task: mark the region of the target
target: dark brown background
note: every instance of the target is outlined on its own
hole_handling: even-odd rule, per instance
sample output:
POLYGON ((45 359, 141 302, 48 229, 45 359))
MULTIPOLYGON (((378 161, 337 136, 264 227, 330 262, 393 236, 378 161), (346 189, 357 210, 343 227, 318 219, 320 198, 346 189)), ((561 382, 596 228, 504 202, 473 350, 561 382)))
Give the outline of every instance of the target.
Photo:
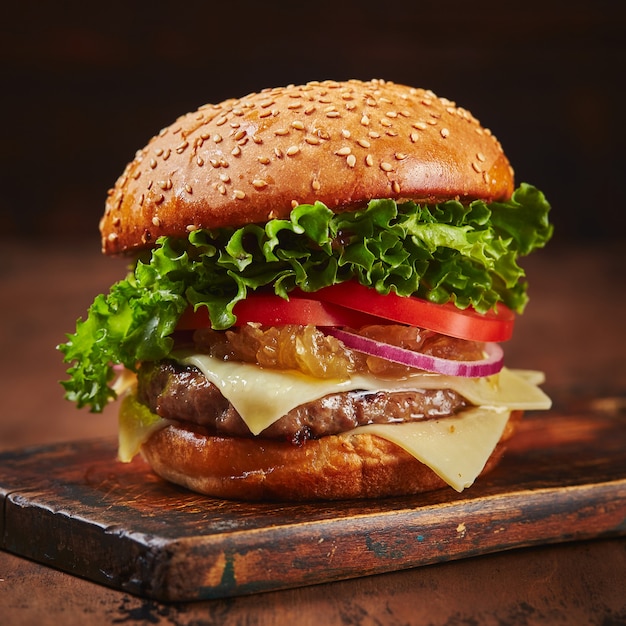
POLYGON ((56 236, 68 230, 95 238, 106 192, 138 148, 177 116, 200 105, 268 87, 317 79, 382 78, 429 88, 469 109, 498 136, 516 169, 518 181, 529 181, 544 190, 553 205, 559 239, 614 237, 626 223, 620 193, 624 175, 624 92, 626 4, 617 0, 528 0, 524 3, 397 0, 393 2, 338 0, 276 3, 244 0, 159 2, 110 0, 106 2, 40 2, 28 0, 3 9, 0 43, 1 90, 0 201, 3 234, 56 236))

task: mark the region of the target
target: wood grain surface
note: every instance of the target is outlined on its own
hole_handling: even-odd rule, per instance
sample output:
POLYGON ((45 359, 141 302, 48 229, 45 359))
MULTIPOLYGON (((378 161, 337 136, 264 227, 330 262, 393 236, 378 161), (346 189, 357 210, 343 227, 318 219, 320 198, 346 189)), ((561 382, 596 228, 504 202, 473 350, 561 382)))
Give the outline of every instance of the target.
POLYGON ((115 462, 115 442, 109 439, 78 442, 5 453, 0 458, 0 495, 4 501, 1 548, 108 586, 161 601, 182 601, 237 596, 376 574, 533 545, 626 534, 626 421, 620 411, 596 411, 565 415, 534 414, 524 419, 500 468, 461 495, 448 489, 418 497, 316 504, 252 504, 211 499, 168 484, 155 477, 140 458, 128 465, 115 462))

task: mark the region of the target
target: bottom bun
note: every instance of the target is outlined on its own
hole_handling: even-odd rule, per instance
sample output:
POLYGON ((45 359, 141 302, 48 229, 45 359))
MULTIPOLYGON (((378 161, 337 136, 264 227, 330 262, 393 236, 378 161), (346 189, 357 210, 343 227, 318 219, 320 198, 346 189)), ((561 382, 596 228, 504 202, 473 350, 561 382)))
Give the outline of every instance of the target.
MULTIPOLYGON (((247 438, 209 436, 174 423, 154 433, 142 447, 143 454, 155 473, 165 479, 199 493, 221 498, 254 501, 268 500, 297 501, 373 498, 418 494, 447 487, 446 483, 428 467, 391 442, 367 433, 324 437, 296 447, 288 442, 247 438)), ((512 432, 518 414, 513 414, 498 445, 489 459, 481 475, 493 469, 500 459, 504 449, 503 443, 512 432)))

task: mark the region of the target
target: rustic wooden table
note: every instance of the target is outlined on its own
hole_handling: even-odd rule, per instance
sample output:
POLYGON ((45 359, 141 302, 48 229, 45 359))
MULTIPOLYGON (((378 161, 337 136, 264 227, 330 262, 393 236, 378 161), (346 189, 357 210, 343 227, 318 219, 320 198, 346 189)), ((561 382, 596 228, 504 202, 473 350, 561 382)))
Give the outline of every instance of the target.
MULTIPOLYGON (((149 624, 475 624, 626 624, 626 538, 605 538, 518 549, 405 570, 330 583, 228 599, 172 604, 160 603, 117 591, 0 550, 0 624, 14 625, 142 623, 149 624)), ((82 315, 95 294, 104 290, 125 271, 123 261, 100 258, 95 240, 78 249, 59 243, 33 246, 32 242, 2 242, 3 261, 0 273, 2 320, 0 327, 0 452, 17 450, 29 446, 114 436, 116 429, 115 407, 98 416, 79 412, 65 402, 57 381, 64 377, 64 367, 54 347, 73 326, 77 316, 82 315)), ((530 278, 531 301, 526 313, 520 318, 514 339, 506 346, 507 362, 514 367, 543 369, 548 377, 545 387, 561 408, 585 405, 622 418, 626 409, 626 328, 623 313, 626 304, 624 242, 592 246, 560 245, 557 240, 549 249, 533 256, 525 264, 530 278)))

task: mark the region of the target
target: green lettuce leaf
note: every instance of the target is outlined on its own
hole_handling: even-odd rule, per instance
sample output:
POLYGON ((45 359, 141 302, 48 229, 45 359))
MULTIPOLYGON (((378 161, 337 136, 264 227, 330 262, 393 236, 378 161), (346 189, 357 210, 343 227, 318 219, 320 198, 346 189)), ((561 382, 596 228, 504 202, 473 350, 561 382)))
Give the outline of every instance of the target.
POLYGON ((235 324, 234 305, 251 291, 270 289, 285 299, 295 287, 310 293, 330 285, 353 279, 384 294, 415 295, 437 303, 452 301, 460 308, 471 306, 484 313, 501 302, 521 313, 527 302, 525 277, 517 259, 546 244, 553 232, 548 217, 550 207, 540 190, 523 183, 508 202, 488 203, 479 200, 466 205, 454 200, 432 206, 386 199, 371 201, 363 210, 335 214, 322 203, 296 206, 288 219, 274 219, 264 225, 252 224, 237 228, 193 231, 187 240, 160 238, 148 261, 139 261, 127 278, 113 285, 108 296, 97 296, 85 320, 78 320, 76 329, 59 348, 69 364, 69 380, 63 382, 68 399, 99 412, 115 394, 109 385, 113 377, 112 364, 121 364, 133 370, 140 361, 163 359, 173 348, 172 334, 180 317, 188 306, 207 308, 214 329, 224 330, 235 324))

